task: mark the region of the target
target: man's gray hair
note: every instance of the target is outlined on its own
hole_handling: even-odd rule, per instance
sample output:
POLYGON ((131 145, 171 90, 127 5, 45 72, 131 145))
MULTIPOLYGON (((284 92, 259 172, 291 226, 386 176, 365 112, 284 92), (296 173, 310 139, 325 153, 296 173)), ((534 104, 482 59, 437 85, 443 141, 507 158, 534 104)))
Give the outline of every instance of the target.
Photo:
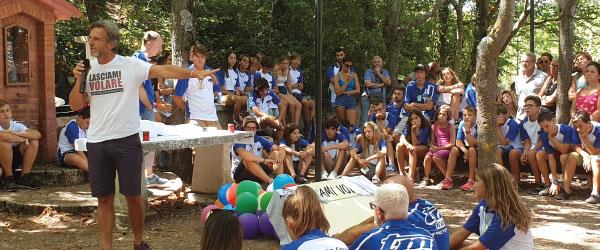
POLYGON ((377 55, 375 55, 374 57, 373 55, 372 61, 379 60, 383 61, 381 57, 377 55))
POLYGON ((120 36, 118 27, 114 22, 107 20, 103 19, 95 22, 91 24, 90 31, 94 28, 100 28, 104 29, 107 35, 107 42, 111 42, 114 46, 112 50, 113 52, 117 53, 118 48, 120 40, 120 36))
POLYGON ((537 58, 536 54, 532 52, 526 52, 521 55, 524 56, 525 56, 531 59, 531 61, 535 63, 537 58))
POLYGON ((406 219, 408 215, 409 196, 405 187, 399 184, 393 183, 384 184, 377 188, 375 192, 374 199, 374 204, 384 211, 385 216, 385 220, 396 219, 406 219))
POLYGON ((160 34, 158 32, 154 31, 146 31, 143 36, 143 42, 144 44, 148 42, 149 41, 154 41, 160 37, 160 34))

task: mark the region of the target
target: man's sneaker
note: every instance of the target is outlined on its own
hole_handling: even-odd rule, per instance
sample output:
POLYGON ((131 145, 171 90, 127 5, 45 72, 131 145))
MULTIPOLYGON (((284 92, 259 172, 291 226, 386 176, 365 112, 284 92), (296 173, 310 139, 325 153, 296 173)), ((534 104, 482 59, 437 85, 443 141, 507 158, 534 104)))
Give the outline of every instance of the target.
POLYGON ((546 186, 545 188, 540 191, 539 191, 538 195, 541 196, 549 196, 550 194, 550 186, 546 186))
POLYGON ((328 174, 326 171, 322 171, 321 176, 321 180, 327 180, 329 175, 328 174))
POLYGON ((336 177, 338 176, 336 171, 335 170, 333 171, 329 174, 328 179, 332 179, 331 180, 338 178, 336 177))
POLYGON ((134 250, 151 250, 151 248, 148 243, 147 243, 143 241, 142 241, 140 245, 134 245, 134 250))
POLYGON ((468 182, 464 184, 460 187, 463 191, 465 191, 469 192, 474 191, 474 187, 475 181, 473 180, 468 180, 468 182))
POLYGON ((17 189, 17 184, 16 184, 14 176, 4 177, 4 190, 7 192, 15 192, 17 189))
POLYGON ((591 194, 590 197, 585 200, 586 203, 592 204, 596 204, 600 203, 600 198, 599 196, 595 194, 591 194))
POLYGON ((425 188, 428 184, 428 180, 427 178, 423 178, 419 184, 418 187, 421 188, 425 188))
POLYGON ((442 181, 442 184, 441 189, 444 190, 449 190, 453 189, 453 179, 448 177, 446 178, 442 181))
POLYGON ((554 198, 558 200, 568 200, 571 195, 573 191, 569 192, 568 192, 563 188, 561 188, 558 195, 555 195, 554 198))
POLYGON ((386 170, 387 173, 391 173, 396 171, 396 170, 395 166, 389 165, 387 165, 386 170))
POLYGON ((167 180, 162 178, 158 177, 158 175, 154 174, 153 175, 149 177, 145 177, 147 178, 147 185, 163 185, 167 183, 167 180))
POLYGON ((376 185, 380 184, 381 182, 381 180, 377 177, 373 177, 372 179, 372 183, 376 185))
POLYGON ((301 175, 297 175, 294 179, 295 179, 295 183, 298 184, 305 184, 307 181, 307 179, 301 175))
POLYGON ((32 179, 31 174, 32 173, 28 173, 24 174, 20 177, 16 178, 16 183, 18 186, 30 189, 39 189, 42 185, 41 183, 37 181, 32 179))

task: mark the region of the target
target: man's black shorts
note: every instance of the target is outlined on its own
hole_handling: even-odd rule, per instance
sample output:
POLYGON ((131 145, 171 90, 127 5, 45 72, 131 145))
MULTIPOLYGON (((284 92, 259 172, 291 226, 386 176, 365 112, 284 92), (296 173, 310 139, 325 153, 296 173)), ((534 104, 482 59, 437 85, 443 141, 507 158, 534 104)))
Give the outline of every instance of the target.
POLYGON ((119 180, 119 189, 120 193, 126 196, 139 196, 141 193, 141 176, 143 157, 143 152, 139 136, 136 132, 136 134, 122 138, 95 143, 87 143, 88 152, 89 178, 93 197, 101 197, 108 196, 115 193, 115 176, 118 172, 119 180))

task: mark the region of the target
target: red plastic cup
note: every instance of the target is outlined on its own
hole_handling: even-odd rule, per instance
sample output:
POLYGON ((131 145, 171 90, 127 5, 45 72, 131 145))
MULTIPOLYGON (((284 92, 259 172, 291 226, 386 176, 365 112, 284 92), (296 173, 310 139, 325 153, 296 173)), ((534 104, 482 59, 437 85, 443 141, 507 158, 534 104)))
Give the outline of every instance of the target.
POLYGON ((149 131, 143 131, 143 141, 150 141, 150 136, 149 131))
POLYGON ((234 133, 235 131, 235 125, 233 124, 228 124, 228 130, 230 133, 234 133))

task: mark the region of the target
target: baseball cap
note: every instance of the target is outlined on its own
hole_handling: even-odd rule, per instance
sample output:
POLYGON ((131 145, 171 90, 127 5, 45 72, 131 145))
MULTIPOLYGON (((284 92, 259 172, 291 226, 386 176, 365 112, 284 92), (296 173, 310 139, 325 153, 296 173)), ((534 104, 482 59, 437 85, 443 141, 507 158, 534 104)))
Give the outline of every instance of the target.
POLYGON ((255 117, 254 117, 250 115, 249 115, 245 117, 242 122, 242 127, 245 127, 247 123, 254 122, 257 126, 259 125, 258 122, 255 117))
POLYGON ((414 72, 416 72, 420 70, 427 71, 428 67, 422 64, 417 64, 414 68, 414 72))

